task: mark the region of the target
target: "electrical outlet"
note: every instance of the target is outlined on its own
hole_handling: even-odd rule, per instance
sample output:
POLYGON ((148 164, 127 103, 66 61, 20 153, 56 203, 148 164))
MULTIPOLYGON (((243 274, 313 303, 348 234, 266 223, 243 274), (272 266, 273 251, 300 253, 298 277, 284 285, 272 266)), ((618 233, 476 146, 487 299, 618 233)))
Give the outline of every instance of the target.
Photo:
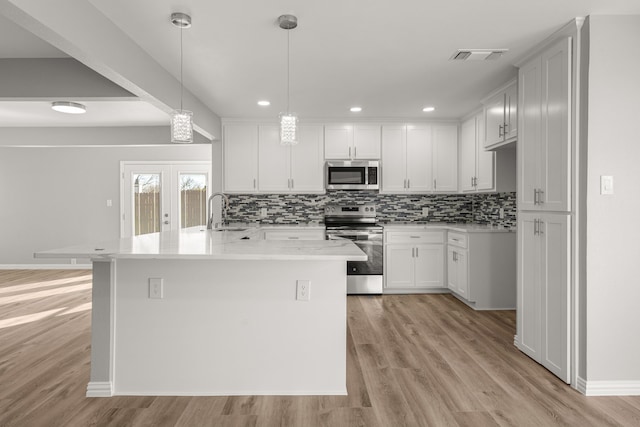
POLYGON ((149 299, 163 299, 163 278, 149 278, 149 299))
POLYGON ((108 207, 112 207, 112 201, 111 199, 107 199, 106 202, 106 206, 108 207))
POLYGON ((505 214, 504 212, 504 208, 500 208, 499 211, 499 217, 500 219, 504 219, 505 214))
POLYGON ((260 211, 260 215, 263 219, 264 218, 268 216, 268 212, 267 208, 261 208, 260 211))
POLYGON ((296 299, 300 301, 309 301, 310 299, 310 281, 308 280, 297 280, 296 299))
POLYGON ((423 207, 422 210, 422 215, 423 217, 427 217, 429 214, 429 208, 423 207))

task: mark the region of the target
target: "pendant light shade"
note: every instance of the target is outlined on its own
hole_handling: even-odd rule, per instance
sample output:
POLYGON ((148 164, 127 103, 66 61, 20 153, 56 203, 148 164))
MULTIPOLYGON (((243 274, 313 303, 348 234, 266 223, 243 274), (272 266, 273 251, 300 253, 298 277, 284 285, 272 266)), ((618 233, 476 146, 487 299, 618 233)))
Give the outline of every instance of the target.
MULTIPOLYGON (((297 114, 290 112, 290 53, 289 32, 287 32, 287 110, 279 115, 280 129, 280 141, 282 145, 294 145, 298 143, 297 127, 298 119, 297 114)), ((281 15, 278 19, 279 27, 288 31, 297 27, 297 18, 292 15, 281 15)))
POLYGON ((193 112, 183 109, 183 93, 184 89, 183 82, 183 47, 182 30, 191 27, 191 17, 183 13, 172 13, 171 18, 172 24, 180 29, 180 85, 181 89, 180 98, 180 110, 174 110, 171 114, 171 143, 193 143, 193 120, 192 122, 193 112))

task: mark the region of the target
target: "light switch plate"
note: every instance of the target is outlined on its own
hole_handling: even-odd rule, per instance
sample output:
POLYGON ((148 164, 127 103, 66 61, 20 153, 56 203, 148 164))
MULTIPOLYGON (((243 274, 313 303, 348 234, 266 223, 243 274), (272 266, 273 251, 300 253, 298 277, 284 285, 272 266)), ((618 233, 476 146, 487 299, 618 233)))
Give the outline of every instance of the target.
POLYGON ((614 194, 613 185, 613 176, 601 176, 601 195, 610 195, 614 194))

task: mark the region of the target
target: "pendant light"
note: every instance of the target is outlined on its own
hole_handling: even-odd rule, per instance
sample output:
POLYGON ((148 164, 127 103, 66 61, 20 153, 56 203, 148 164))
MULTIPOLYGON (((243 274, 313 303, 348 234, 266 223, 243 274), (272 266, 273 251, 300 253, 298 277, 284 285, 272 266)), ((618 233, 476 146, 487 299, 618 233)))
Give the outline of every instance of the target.
POLYGON ((297 125, 298 119, 296 114, 290 111, 290 43, 289 30, 295 29, 297 26, 297 17, 293 15, 281 15, 278 19, 279 27, 287 31, 287 107, 286 112, 280 113, 279 117, 280 127, 280 141, 282 145, 294 145, 298 143, 297 134, 297 125))
POLYGON ((171 114, 171 143, 193 143, 193 124, 192 120, 193 112, 183 109, 183 93, 184 89, 183 84, 183 30, 191 27, 191 17, 183 13, 171 13, 171 23, 180 29, 180 83, 181 87, 180 98, 180 110, 174 110, 171 114))

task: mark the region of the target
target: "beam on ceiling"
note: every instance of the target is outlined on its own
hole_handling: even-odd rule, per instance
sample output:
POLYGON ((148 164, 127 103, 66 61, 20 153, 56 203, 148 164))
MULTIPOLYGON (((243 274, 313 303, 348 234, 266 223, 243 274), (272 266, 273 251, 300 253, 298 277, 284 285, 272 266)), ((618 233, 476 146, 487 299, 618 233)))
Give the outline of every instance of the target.
MULTIPOLYGON (((169 73, 113 23, 87 1, 65 0, 48 1, 28 0, 0 0, 0 13, 13 21, 128 91, 168 113, 180 106, 180 82, 169 73)), ((220 118, 190 92, 184 90, 184 108, 194 111, 194 130, 211 140, 221 138, 221 125, 220 118)))

